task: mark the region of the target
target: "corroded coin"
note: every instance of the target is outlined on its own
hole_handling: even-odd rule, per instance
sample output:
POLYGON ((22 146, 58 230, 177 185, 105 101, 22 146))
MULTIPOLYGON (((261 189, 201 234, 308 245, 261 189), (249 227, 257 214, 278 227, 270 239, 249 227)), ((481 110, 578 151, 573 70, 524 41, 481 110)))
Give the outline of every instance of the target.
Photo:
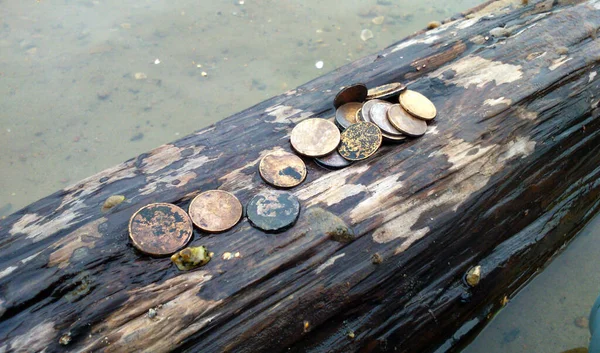
POLYGON ((354 102, 364 102, 367 96, 368 88, 363 84, 355 84, 350 86, 343 88, 336 96, 334 100, 334 106, 336 109, 343 105, 347 103, 354 102))
POLYGON ((402 83, 394 82, 369 89, 367 95, 367 99, 388 99, 400 94, 406 88, 402 83))
POLYGON ((337 124, 344 129, 353 124, 357 122, 357 117, 358 113, 362 106, 362 103, 354 102, 350 102, 352 103, 347 103, 339 107, 336 111, 335 119, 337 124))
POLYGON ((342 157, 348 160, 355 161, 366 159, 375 153, 382 143, 382 135, 380 129, 375 124, 368 122, 361 122, 352 125, 342 133, 341 142, 340 146, 338 150, 342 157))
POLYGON ((261 193, 253 197, 247 205, 247 215, 248 219, 252 225, 266 232, 277 232, 282 231, 292 226, 297 220, 300 210, 300 204, 298 198, 291 193, 280 191, 269 190, 261 193))
POLYGON ((388 119, 388 111, 393 104, 386 102, 382 102, 371 105, 369 113, 369 121, 377 125, 382 131, 384 133, 394 136, 402 136, 402 133, 392 126, 388 119))
POLYGON ((340 132, 334 123, 324 119, 316 118, 311 118, 303 121, 294 127, 291 133, 290 140, 292 147, 300 154, 311 157, 318 157, 326 155, 332 152, 339 145, 340 139, 340 132))
POLYGON ((259 165, 259 172, 262 178, 269 184, 276 187, 289 188, 299 185, 306 178, 307 172, 306 166, 301 158, 293 154, 282 151, 277 151, 264 156, 259 165))
POLYGON ((343 168, 348 166, 352 164, 352 163, 341 156, 337 150, 334 150, 333 152, 325 156, 319 158, 315 158, 315 162, 319 165, 326 168, 337 169, 343 168))
POLYGON ((172 254, 184 247, 192 237, 193 231, 192 223, 189 217, 184 210, 177 206, 166 203, 153 203, 145 206, 136 212, 131 218, 129 224, 129 236, 132 243, 138 250, 146 254, 156 256, 163 256, 172 254))
POLYGON ((194 224, 199 228, 204 231, 213 233, 226 231, 236 225, 242 217, 242 206, 239 200, 232 194, 228 192, 220 190, 211 190, 199 194, 191 202, 189 208, 189 214, 194 224))
POLYGON ((399 102, 404 109, 409 113, 414 116, 420 119, 429 121, 435 118, 437 111, 434 104, 427 98, 423 95, 415 91, 410 90, 406 90, 400 94, 399 98, 399 102))
POLYGON ((427 129, 427 123, 424 121, 413 116, 404 110, 400 105, 396 104, 391 107, 388 111, 388 118, 391 124, 397 129, 403 133, 409 136, 416 137, 424 135, 427 129))

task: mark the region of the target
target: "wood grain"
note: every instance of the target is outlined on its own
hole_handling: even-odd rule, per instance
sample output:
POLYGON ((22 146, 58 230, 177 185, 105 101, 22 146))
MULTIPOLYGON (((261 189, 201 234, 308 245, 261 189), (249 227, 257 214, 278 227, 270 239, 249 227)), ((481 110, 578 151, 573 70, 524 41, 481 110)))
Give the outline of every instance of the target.
POLYGON ((500 306, 503 296, 512 294, 538 271, 598 210, 600 191, 600 121, 597 114, 600 91, 597 74, 600 46, 595 34, 600 24, 599 1, 530 1, 527 7, 516 1, 491 1, 434 29, 413 35, 372 56, 368 56, 184 138, 134 158, 32 204, 0 221, 0 352, 158 352, 177 351, 200 352, 403 352, 452 351, 477 331, 500 306), (127 240, 127 220, 140 207, 152 202, 171 202, 187 210, 190 200, 201 191, 219 189, 232 192, 244 203, 266 187, 256 170, 262 157, 276 150, 290 151, 289 134, 296 123, 311 117, 332 117, 332 101, 338 88, 358 81, 373 86, 399 81, 431 98, 439 114, 423 137, 397 145, 387 145, 369 159, 337 171, 326 171, 307 158, 308 179, 292 191, 302 202, 301 216, 294 228, 277 235, 261 233, 244 220, 227 233, 215 235, 195 234, 190 246, 206 245, 216 256, 202 269, 181 273, 166 259, 153 259, 136 252, 127 240), (482 281, 472 289, 462 282, 466 270, 480 264, 482 281), (108 196, 125 195, 126 201, 103 213, 101 207, 108 196), (508 38, 491 37, 489 31, 500 26, 511 30, 508 38), (59 346, 60 337, 71 335, 68 346, 59 346), (147 318, 149 308, 157 308, 157 317, 147 318), (240 254, 225 261, 221 256, 226 252, 240 254))

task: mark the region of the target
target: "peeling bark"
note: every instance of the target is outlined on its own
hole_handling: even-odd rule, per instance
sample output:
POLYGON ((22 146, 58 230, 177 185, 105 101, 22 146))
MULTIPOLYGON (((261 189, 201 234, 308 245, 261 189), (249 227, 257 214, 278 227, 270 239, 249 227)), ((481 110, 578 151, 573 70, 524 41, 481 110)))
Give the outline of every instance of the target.
POLYGON ((600 23, 599 1, 537 1, 521 8, 520 1, 491 1, 431 31, 418 33, 390 47, 237 114, 210 127, 125 162, 45 198, 0 221, 0 352, 22 351, 73 352, 187 351, 192 352, 315 352, 452 351, 466 340, 502 305, 503 296, 512 294, 555 254, 598 211, 600 191, 600 124, 598 113, 600 86, 597 77, 600 44, 595 35, 600 23), (400 80, 431 98, 439 113, 425 136, 397 145, 385 145, 375 156, 339 171, 326 171, 307 159, 307 181, 292 190, 304 206, 296 227, 278 235, 264 234, 243 221, 226 234, 210 235, 196 231, 191 246, 206 245, 215 258, 200 270, 180 272, 167 259, 153 259, 136 252, 127 239, 127 223, 134 211, 151 202, 171 202, 185 208, 198 192, 217 188, 234 193, 244 203, 267 187, 256 171, 261 157, 274 150, 291 151, 288 134, 296 123, 308 117, 332 117, 332 100, 339 87, 359 81, 372 86, 400 80), (472 289, 463 282, 464 273, 475 264, 481 266, 481 281, 472 289), (103 201, 113 194, 125 195, 125 201, 103 213, 103 201), (488 32, 499 27, 510 29, 509 37, 493 38, 488 32), (336 241, 339 231, 355 236, 350 244, 336 241), (65 346, 59 345, 59 339, 70 333, 71 341, 65 346), (221 259, 225 252, 237 254, 226 261, 221 259), (146 315, 152 307, 157 316, 146 315))

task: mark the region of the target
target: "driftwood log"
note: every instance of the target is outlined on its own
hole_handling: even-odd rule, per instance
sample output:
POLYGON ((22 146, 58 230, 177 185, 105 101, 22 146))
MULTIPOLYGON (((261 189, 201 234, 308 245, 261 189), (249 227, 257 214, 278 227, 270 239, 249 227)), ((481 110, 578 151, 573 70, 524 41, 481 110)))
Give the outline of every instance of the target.
POLYGON ((418 352, 455 350, 485 323, 515 291, 536 273, 597 211, 600 201, 600 122, 598 118, 600 41, 595 38, 600 24, 600 1, 526 1, 491 1, 430 31, 415 34, 375 55, 366 57, 173 143, 158 148, 51 195, 0 221, 0 352, 155 352, 178 351, 201 352, 418 352), (216 188, 233 192, 244 203, 265 186, 257 172, 257 162, 268 152, 279 149, 290 150, 288 136, 295 123, 309 117, 333 115, 332 99, 341 86, 360 81, 371 86, 399 80, 432 98, 440 114, 425 136, 399 145, 385 145, 374 157, 340 171, 326 171, 307 159, 308 179, 292 191, 302 200, 303 210, 297 225, 283 234, 266 234, 252 228, 246 220, 224 235, 195 234, 192 245, 205 245, 216 255, 209 264, 195 271, 179 272, 168 258, 153 259, 136 252, 128 242, 127 219, 140 207, 151 202, 172 202, 185 208, 197 192, 216 188), (475 264, 482 267, 481 283, 472 289, 464 283, 464 273, 475 264), (332 233, 347 226, 356 238, 348 244, 332 240, 332 233), (127 201, 103 213, 101 206, 113 194, 124 194, 127 201), (241 254, 224 261, 224 252, 241 254), (156 318, 148 317, 149 308, 157 308, 156 318))

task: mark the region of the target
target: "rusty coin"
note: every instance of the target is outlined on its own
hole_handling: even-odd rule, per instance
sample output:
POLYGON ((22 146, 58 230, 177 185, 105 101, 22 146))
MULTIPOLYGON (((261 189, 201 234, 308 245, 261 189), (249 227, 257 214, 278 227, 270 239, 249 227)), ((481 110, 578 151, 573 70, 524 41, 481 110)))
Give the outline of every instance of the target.
POLYGON ((336 149, 340 141, 340 132, 334 123, 324 119, 316 118, 311 118, 303 121, 294 127, 291 133, 290 140, 292 147, 300 154, 311 157, 318 157, 326 155, 336 149))
POLYGON ((341 106, 336 110, 335 119, 337 124, 343 129, 345 129, 352 124, 356 123, 357 119, 358 113, 362 106, 362 103, 354 102, 350 102, 352 103, 347 103, 341 106))
POLYGON ((354 102, 360 102, 360 103, 364 102, 367 96, 368 89, 364 84, 355 84, 344 88, 337 94, 334 100, 334 106, 336 109, 343 105, 347 103, 354 102))
POLYGON ((319 158, 315 158, 315 162, 319 165, 326 168, 334 169, 338 169, 346 167, 352 164, 352 163, 341 156, 337 150, 334 151, 327 155, 319 158))
POLYGON ((382 137, 381 130, 374 124, 370 122, 361 122, 352 125, 342 133, 341 142, 340 146, 338 150, 342 157, 351 161, 356 161, 366 159, 375 153, 379 148, 382 142, 382 137))
POLYGON ((421 94, 415 91, 410 90, 406 90, 400 94, 399 98, 399 102, 402 107, 409 113, 414 116, 420 119, 428 121, 433 119, 436 117, 437 111, 435 106, 428 98, 421 94))
POLYGON ((186 212, 176 205, 165 203, 154 203, 145 206, 138 210, 131 218, 129 224, 129 237, 134 247, 146 254, 156 256, 163 256, 173 254, 182 248, 188 243, 192 236, 193 232, 192 222, 186 212))
POLYGON ((259 172, 262 178, 269 184, 276 187, 289 188, 299 185, 306 178, 307 172, 306 166, 301 158, 293 154, 282 151, 277 151, 264 156, 259 165, 259 172))
POLYGON ((424 135, 427 129, 427 123, 424 121, 413 116, 407 112, 399 105, 395 103, 388 111, 388 118, 391 124, 397 129, 403 133, 407 135, 412 137, 416 137, 424 135))
POLYGON ((388 99, 400 94, 406 88, 402 83, 394 82, 369 89, 367 95, 367 99, 388 99))
POLYGON ((248 219, 253 226, 267 232, 280 232, 292 226, 296 221, 299 215, 300 209, 300 203, 297 197, 290 193, 281 191, 268 190, 256 195, 248 203, 246 209, 248 219))
POLYGON ((189 214, 194 224, 203 231, 214 233, 223 232, 230 229, 238 223, 242 216, 243 211, 240 201, 232 194, 228 192, 220 190, 211 190, 198 194, 191 202, 189 208, 189 214))

